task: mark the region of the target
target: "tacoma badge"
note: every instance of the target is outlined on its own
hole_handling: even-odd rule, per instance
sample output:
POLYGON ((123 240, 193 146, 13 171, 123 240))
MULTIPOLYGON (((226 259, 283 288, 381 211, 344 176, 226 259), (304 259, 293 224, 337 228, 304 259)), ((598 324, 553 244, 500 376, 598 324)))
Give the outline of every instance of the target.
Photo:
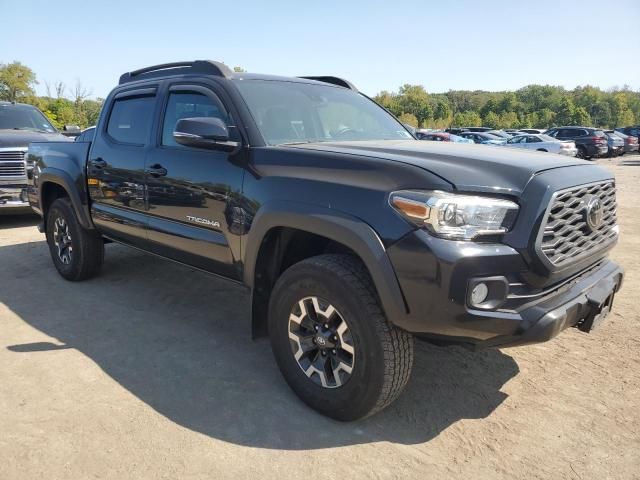
POLYGON ((204 218, 187 215, 186 217, 189 221, 205 225, 211 226, 216 228, 220 228, 220 224, 218 221, 214 221, 207 219, 204 218))

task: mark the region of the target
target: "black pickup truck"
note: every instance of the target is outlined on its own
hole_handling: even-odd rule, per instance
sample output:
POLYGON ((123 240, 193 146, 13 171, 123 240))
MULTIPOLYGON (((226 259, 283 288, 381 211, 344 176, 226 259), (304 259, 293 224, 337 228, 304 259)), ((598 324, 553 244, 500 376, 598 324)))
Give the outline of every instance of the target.
POLYGON ((118 242, 242 283, 251 290, 253 336, 269 335, 276 361, 289 385, 305 402, 322 413, 341 420, 353 420, 377 412, 395 400, 409 379, 413 358, 413 337, 482 349, 522 345, 549 340, 568 326, 590 331, 606 316, 623 279, 622 269, 605 257, 617 240, 615 181, 608 171, 582 160, 482 146, 417 141, 395 118, 344 80, 332 76, 289 78, 233 72, 219 62, 199 61, 160 65, 126 73, 106 100, 91 142, 30 144, 28 154, 35 167, 28 198, 40 216, 55 267, 66 280, 82 280, 97 274, 103 262, 105 242, 118 242))
POLYGON ((27 177, 31 175, 31 165, 27 162, 26 154, 29 143, 34 142, 59 141, 70 141, 57 131, 42 112, 33 106, 21 103, 0 101, 0 214, 17 214, 32 213, 27 197, 27 177))

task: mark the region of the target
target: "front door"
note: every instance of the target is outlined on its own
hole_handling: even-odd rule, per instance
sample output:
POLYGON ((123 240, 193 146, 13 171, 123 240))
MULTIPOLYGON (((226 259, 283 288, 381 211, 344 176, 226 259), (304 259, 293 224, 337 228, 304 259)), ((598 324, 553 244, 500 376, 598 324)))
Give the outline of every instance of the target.
POLYGON ((156 88, 147 88, 120 92, 104 107, 110 109, 99 126, 100 132, 96 134, 90 152, 87 169, 88 186, 93 220, 100 232, 107 236, 119 241, 141 248, 147 247, 144 177, 145 156, 150 142, 152 126, 156 104, 156 88))
POLYGON ((229 125, 233 123, 230 115, 219 97, 209 86, 174 84, 166 88, 165 106, 156 146, 148 153, 145 164, 148 211, 149 238, 152 252, 231 278, 240 279, 241 269, 238 261, 240 257, 240 236, 243 232, 236 230, 235 205, 240 197, 244 170, 230 162, 228 153, 182 146, 176 143, 172 135, 178 119, 194 117, 219 117, 229 125))

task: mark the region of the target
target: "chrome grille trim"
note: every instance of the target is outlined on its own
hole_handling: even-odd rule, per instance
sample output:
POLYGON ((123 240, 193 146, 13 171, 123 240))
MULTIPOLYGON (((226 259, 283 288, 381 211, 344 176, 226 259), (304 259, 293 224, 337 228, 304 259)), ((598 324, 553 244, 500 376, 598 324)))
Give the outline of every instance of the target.
POLYGON ((12 150, 2 149, 0 152, 0 178, 18 178, 26 176, 25 151, 23 150, 12 150))
POLYGON ((552 197, 542 222, 536 245, 536 250, 541 259, 557 269, 574 263, 607 247, 616 241, 618 234, 616 210, 615 183, 613 179, 574 187, 556 192, 552 197), (586 208, 584 199, 589 196, 597 196, 603 204, 604 212, 602 224, 597 228, 592 230, 588 227, 585 214, 586 208))

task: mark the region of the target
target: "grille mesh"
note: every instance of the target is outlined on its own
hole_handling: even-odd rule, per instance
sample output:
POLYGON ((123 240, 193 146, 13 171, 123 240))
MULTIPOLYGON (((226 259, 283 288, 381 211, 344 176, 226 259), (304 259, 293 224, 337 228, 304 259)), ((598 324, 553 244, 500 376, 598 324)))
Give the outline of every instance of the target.
POLYGON ((543 233, 540 248, 543 255, 556 267, 568 264, 600 249, 612 242, 617 237, 617 231, 615 227, 617 222, 616 213, 615 185, 613 181, 588 185, 556 193, 543 224, 543 233), (586 201, 592 196, 598 197, 603 205, 604 212, 602 224, 594 230, 590 229, 586 220, 586 201))
POLYGON ((4 151, 0 153, 0 176, 5 178, 24 177, 26 174, 24 156, 24 151, 4 151))

